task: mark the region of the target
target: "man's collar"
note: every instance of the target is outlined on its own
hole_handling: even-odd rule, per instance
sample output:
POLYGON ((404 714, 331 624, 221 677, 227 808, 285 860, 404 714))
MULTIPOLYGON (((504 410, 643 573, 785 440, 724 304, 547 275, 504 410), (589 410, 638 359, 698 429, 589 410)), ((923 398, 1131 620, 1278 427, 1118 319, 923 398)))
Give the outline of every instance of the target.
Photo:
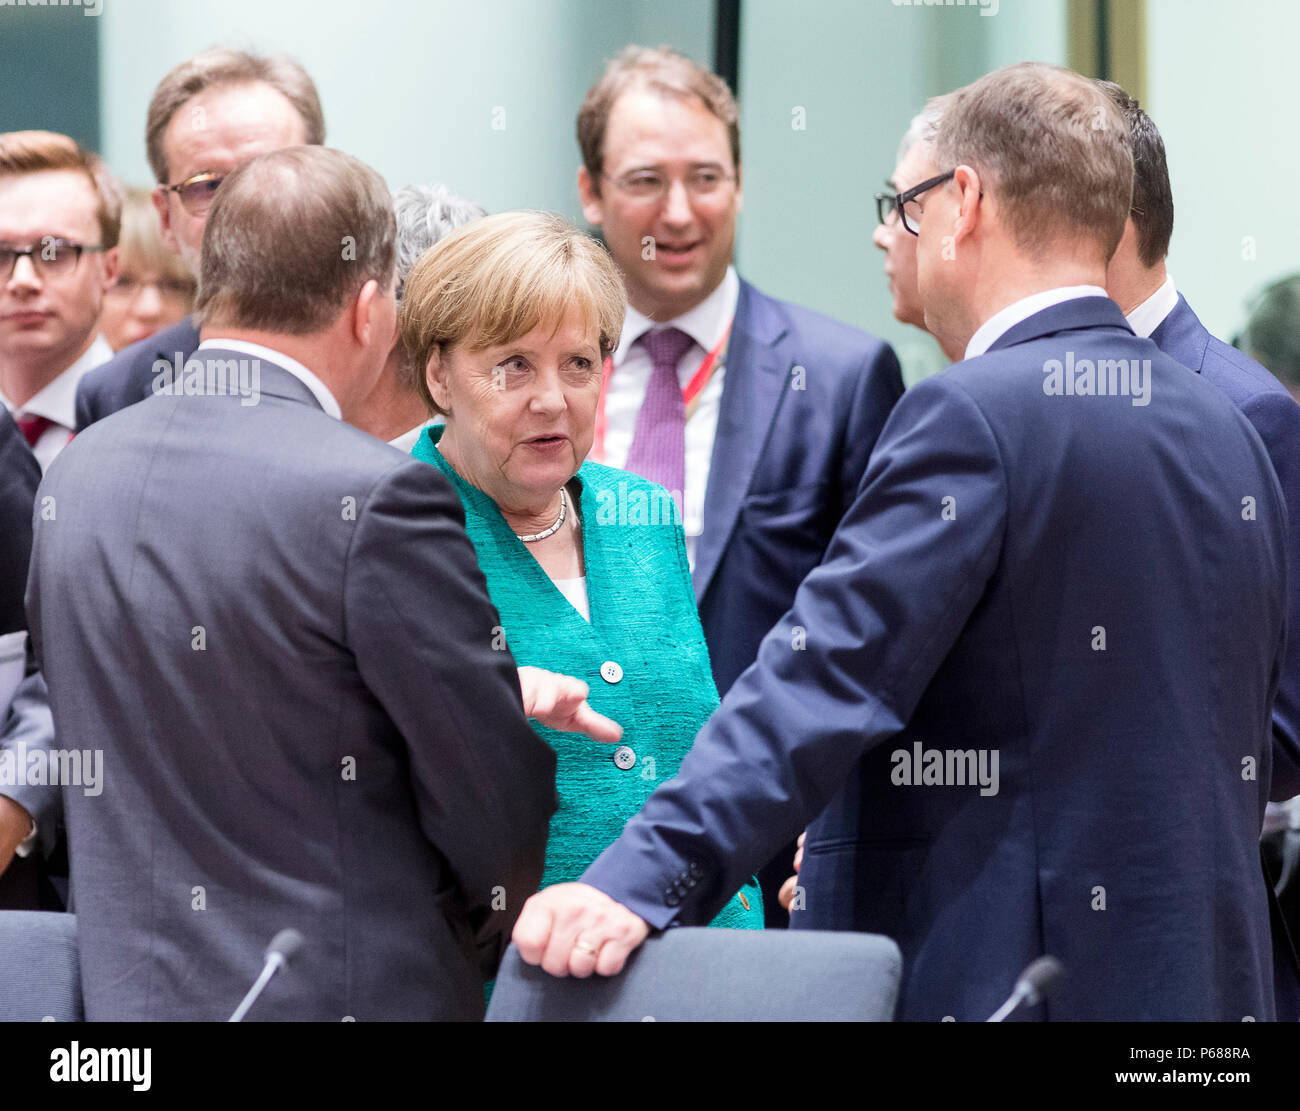
POLYGON ((113 358, 113 350, 102 335, 97 335, 85 352, 72 364, 19 407, 15 407, 6 399, 0 398, 10 411, 21 415, 42 417, 61 427, 71 430, 76 429, 76 397, 77 385, 85 374, 113 358))
POLYGON ((614 355, 615 365, 621 365, 631 347, 643 334, 657 328, 676 327, 685 332, 704 350, 709 351, 717 344, 735 315, 741 285, 734 267, 729 265, 722 281, 701 303, 670 321, 652 321, 629 304, 618 347, 614 355))
POLYGON ((1167 274, 1165 281, 1158 290, 1131 312, 1127 314, 1127 320, 1137 336, 1147 339, 1160 326, 1178 304, 1178 293, 1173 278, 1167 274))
POLYGON ((341 420, 341 410, 337 401, 324 382, 304 365, 280 351, 246 341, 215 336, 201 341, 195 353, 208 349, 231 350, 253 356, 286 371, 303 383, 328 415, 341 420))
POLYGON ((1104 298, 1108 296, 1105 290, 1096 285, 1081 285, 1050 289, 1037 292, 1010 304, 996 313, 982 324, 968 342, 964 358, 969 359, 982 355, 1006 332, 1015 325, 1048 307, 1078 298, 1098 296, 1104 298))

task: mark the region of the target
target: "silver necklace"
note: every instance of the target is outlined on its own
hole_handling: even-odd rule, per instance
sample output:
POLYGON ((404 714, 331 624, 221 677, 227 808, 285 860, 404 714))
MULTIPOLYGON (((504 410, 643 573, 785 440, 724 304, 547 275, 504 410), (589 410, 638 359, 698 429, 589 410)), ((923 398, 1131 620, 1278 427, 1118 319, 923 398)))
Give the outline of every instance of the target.
POLYGON ((562 486, 560 492, 560 505, 559 514, 554 524, 544 531, 528 535, 515 534, 519 540, 525 543, 533 543, 546 538, 556 533, 564 524, 567 512, 567 498, 565 490, 562 486))

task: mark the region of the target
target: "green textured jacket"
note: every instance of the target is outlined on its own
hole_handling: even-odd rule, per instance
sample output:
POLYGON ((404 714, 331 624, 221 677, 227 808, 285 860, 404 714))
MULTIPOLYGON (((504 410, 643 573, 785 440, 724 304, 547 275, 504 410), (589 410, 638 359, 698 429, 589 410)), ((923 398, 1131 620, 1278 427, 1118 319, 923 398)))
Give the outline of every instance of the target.
MULTIPOLYGON (((694 598, 681 524, 664 489, 637 476, 588 461, 577 474, 590 624, 560 593, 488 496, 458 476, 436 447, 443 428, 435 425, 422 434, 411 454, 439 468, 459 494, 466 514, 466 527, 502 623, 499 634, 518 662, 577 677, 588 683, 590 706, 621 724, 625 733, 617 746, 531 724, 556 751, 559 807, 551 822, 543 885, 574 881, 617 835, 659 784, 673 777, 696 735, 719 702, 694 598)), ((760 888, 753 881, 729 901, 710 925, 737 928, 763 928, 760 888)))

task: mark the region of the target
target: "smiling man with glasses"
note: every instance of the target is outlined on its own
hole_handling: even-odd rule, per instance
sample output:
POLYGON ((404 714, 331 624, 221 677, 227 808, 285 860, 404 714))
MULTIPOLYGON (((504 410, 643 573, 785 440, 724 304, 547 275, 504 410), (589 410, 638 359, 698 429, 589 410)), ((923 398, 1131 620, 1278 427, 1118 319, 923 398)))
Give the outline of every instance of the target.
MULTIPOLYGON (((576 124, 583 161, 577 181, 585 217, 599 228, 625 280, 630 307, 619 344, 606 366, 606 381, 592 458, 639 474, 667 488, 680 508, 699 609, 719 690, 722 694, 754 659, 761 638, 788 607, 801 579, 818 563, 866 468, 871 449, 903 387, 898 360, 890 347, 872 335, 763 293, 738 276, 732 263, 743 192, 738 114, 733 95, 721 79, 672 50, 630 46, 612 61, 584 99, 576 124)), ((775 893, 792 866, 793 843, 762 874, 770 924, 784 924, 775 893)))
MULTIPOLYGON (((213 198, 227 174, 257 155, 290 146, 323 144, 326 127, 314 82, 297 62, 285 57, 263 57, 240 51, 217 49, 198 54, 170 71, 157 86, 148 109, 145 148, 158 183, 152 193, 164 240, 197 279, 204 226, 213 198)), ((124 350, 84 380, 76 398, 79 429, 149 396, 155 376, 154 361, 182 364, 199 344, 198 327, 191 316, 174 326, 124 350)))
POLYGON ((40 130, 0 134, 0 398, 12 413, 43 470, 69 440, 75 426, 75 396, 79 380, 111 355, 111 348, 98 332, 105 293, 116 277, 121 195, 98 160, 66 136, 40 130))

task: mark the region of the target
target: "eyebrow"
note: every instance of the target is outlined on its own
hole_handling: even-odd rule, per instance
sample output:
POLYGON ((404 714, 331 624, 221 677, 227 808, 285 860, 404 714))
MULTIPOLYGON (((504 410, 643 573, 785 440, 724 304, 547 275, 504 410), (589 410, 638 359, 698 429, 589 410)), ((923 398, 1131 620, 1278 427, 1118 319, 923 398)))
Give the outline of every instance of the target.
MULTIPOLYGON (((687 168, 692 170, 705 169, 712 169, 725 170, 724 164, 715 160, 689 163, 687 168)), ((663 168, 662 164, 645 164, 634 166, 623 172, 626 173, 647 172, 647 171, 662 172, 663 168)))

